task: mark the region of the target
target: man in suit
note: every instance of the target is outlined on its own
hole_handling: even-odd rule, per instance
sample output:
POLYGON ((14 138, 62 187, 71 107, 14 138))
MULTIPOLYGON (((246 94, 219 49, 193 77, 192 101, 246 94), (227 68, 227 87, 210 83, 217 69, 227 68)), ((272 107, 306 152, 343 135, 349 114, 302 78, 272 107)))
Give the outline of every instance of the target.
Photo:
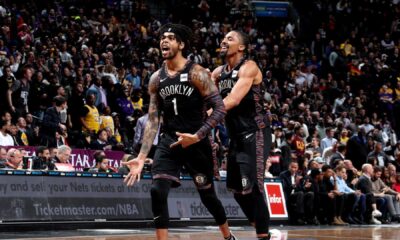
MULTIPOLYGON (((281 179, 286 200, 289 211, 289 217, 291 222, 297 224, 301 225, 305 224, 303 217, 307 216, 313 216, 313 206, 314 196, 313 192, 303 192, 304 189, 301 183, 302 176, 298 172, 299 166, 297 161, 292 161, 289 165, 289 169, 281 173, 279 177, 281 179)), ((312 217, 309 218, 313 219, 312 217)))
POLYGON ((60 112, 60 111, 64 110, 67 106, 67 103, 65 98, 61 96, 56 96, 53 100, 56 106, 50 107, 45 112, 44 116, 40 135, 42 136, 41 141, 41 145, 49 147, 55 147, 57 146, 56 137, 56 132, 59 131, 63 131, 67 130, 65 125, 61 123, 60 112))
POLYGON ((344 161, 345 159, 346 149, 346 145, 344 144, 339 144, 337 148, 337 151, 331 156, 330 161, 330 165, 333 169, 337 166, 339 165, 340 161, 344 161))
POLYGON ((377 208, 376 198, 374 196, 372 192, 372 183, 371 178, 373 175, 373 166, 370 164, 363 164, 362 167, 362 171, 363 175, 359 178, 359 180, 356 185, 356 188, 366 195, 366 200, 367 210, 365 218, 368 221, 373 224, 381 224, 381 222, 375 218, 380 216, 381 218, 382 214, 377 208))

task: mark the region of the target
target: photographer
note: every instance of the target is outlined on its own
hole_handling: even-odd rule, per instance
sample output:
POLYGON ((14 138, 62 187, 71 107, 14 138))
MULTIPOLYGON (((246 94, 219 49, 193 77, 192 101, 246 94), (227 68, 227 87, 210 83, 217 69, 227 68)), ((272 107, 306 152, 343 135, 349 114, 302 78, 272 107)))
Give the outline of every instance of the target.
POLYGON ((33 164, 32 169, 37 170, 45 170, 54 169, 54 166, 50 166, 51 162, 50 161, 50 151, 48 147, 44 146, 38 146, 36 149, 36 154, 37 156, 33 158, 33 164))

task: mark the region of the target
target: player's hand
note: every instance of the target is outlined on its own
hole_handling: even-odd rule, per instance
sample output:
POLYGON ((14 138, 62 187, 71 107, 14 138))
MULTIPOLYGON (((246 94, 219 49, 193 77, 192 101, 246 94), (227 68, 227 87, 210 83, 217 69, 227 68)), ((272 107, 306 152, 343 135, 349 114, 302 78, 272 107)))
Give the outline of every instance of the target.
POLYGON ((125 176, 124 183, 128 186, 132 186, 136 181, 139 182, 141 177, 141 173, 144 165, 144 160, 143 160, 136 158, 127 162, 122 162, 122 165, 129 166, 127 167, 131 170, 130 171, 126 177, 125 176))
POLYGON ((185 148, 200 141, 199 136, 198 138, 197 134, 182 133, 176 132, 177 137, 178 135, 178 140, 170 145, 171 148, 175 147, 179 145, 180 145, 184 148, 185 148))

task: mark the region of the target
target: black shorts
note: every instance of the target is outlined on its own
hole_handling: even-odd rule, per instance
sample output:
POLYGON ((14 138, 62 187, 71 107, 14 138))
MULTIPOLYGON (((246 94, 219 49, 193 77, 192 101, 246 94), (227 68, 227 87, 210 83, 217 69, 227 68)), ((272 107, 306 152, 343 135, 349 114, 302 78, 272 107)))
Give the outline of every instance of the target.
POLYGON ((240 193, 245 194, 249 193, 253 190, 254 184, 258 184, 259 190, 263 192, 264 173, 265 169, 265 163, 269 153, 271 145, 271 129, 268 127, 256 131, 256 132, 245 134, 239 137, 231 138, 230 146, 228 155, 227 170, 227 188, 235 193, 240 193))
POLYGON ((208 137, 206 137, 199 142, 183 149, 180 145, 170 149, 171 144, 177 141, 177 137, 168 134, 164 134, 160 137, 160 141, 155 152, 152 168, 153 179, 161 179, 159 178, 169 179, 173 181, 172 187, 176 187, 180 186, 180 174, 183 165, 193 179, 194 182, 199 189, 209 188, 210 185, 213 181, 213 174, 214 176, 213 167, 212 148, 208 137))

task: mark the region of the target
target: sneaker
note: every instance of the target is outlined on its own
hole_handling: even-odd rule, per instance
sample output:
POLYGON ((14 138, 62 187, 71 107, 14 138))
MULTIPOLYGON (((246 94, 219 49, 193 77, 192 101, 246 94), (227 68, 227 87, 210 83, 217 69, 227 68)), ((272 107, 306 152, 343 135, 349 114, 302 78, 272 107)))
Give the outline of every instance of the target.
POLYGON ((238 238, 234 235, 233 234, 232 232, 231 232, 229 237, 227 238, 223 238, 226 240, 238 240, 238 238))
POLYGON ((381 217, 382 215, 382 213, 378 210, 373 210, 372 215, 374 217, 381 217))
POLYGON ((371 224, 378 224, 378 225, 382 224, 381 221, 378 220, 374 217, 372 217, 370 221, 371 224))
POLYGON ((269 232, 269 233, 268 237, 262 238, 262 240, 281 240, 282 238, 282 234, 280 230, 276 229, 271 229, 269 232))

